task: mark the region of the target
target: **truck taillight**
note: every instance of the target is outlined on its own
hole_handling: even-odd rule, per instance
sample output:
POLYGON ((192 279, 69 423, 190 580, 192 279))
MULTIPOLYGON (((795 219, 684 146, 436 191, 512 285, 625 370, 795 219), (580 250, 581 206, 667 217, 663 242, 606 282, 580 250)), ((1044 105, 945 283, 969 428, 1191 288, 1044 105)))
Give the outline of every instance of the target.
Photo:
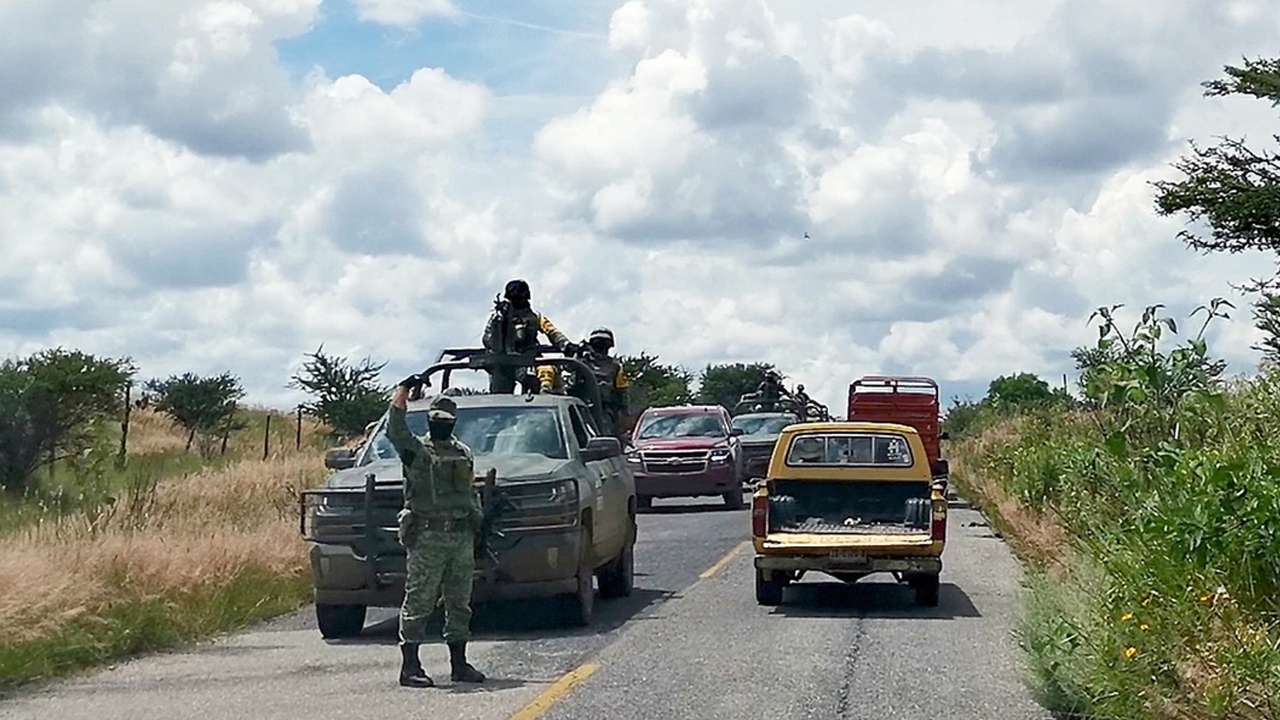
POLYGON ((934 501, 931 526, 931 540, 936 541, 945 541, 946 533, 946 506, 945 501, 940 502, 934 501))
POLYGON ((764 538, 767 534, 768 506, 768 497, 756 495, 752 499, 752 536, 764 538))

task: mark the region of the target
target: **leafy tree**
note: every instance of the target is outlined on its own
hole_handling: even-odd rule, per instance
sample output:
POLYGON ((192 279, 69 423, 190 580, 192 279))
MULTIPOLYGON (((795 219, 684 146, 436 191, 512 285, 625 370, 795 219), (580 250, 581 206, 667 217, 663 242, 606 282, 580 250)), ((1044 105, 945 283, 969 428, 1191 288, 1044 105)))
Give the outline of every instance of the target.
POLYGON ((629 405, 633 415, 637 415, 648 407, 657 407, 684 404, 692 400, 691 384, 693 375, 682 367, 660 363, 659 357, 642 351, 637 355, 631 356, 623 355, 618 357, 630 381, 629 405))
POLYGON ((43 464, 78 454, 92 445, 97 423, 118 413, 122 410, 123 392, 136 370, 128 359, 101 358, 75 350, 56 348, 43 351, 24 359, 6 360, 0 363, 0 485, 9 494, 22 494, 28 489, 34 472, 43 464))
POLYGON ((324 354, 322 345, 313 353, 307 354, 301 370, 291 377, 289 387, 301 389, 314 397, 313 401, 302 404, 303 410, 329 425, 339 438, 349 438, 361 435, 368 424, 378 419, 386 408, 389 396, 389 388, 379 382, 379 376, 386 363, 375 364, 367 357, 355 364, 340 356, 324 354))
POLYGON ((1256 327, 1263 331, 1263 340, 1253 348, 1262 352, 1265 361, 1273 365, 1280 365, 1280 292, 1265 290, 1261 293, 1261 297, 1255 304, 1253 314, 1256 327))
MULTIPOLYGON (((1243 140, 1228 137, 1211 147, 1202 147, 1193 142, 1190 153, 1173 164, 1186 177, 1182 180, 1157 182, 1156 207, 1162 215, 1185 213, 1192 222, 1205 224, 1211 231, 1207 238, 1187 228, 1178 235, 1191 248, 1201 251, 1235 253, 1250 251, 1280 253, 1280 155, 1272 149, 1249 148, 1243 140)), ((1225 66, 1226 78, 1204 83, 1206 97, 1242 95, 1270 101, 1273 106, 1280 105, 1280 59, 1250 59, 1246 58, 1242 67, 1225 66)), ((1261 297, 1255 305, 1255 320, 1267 337, 1259 348, 1273 361, 1278 360, 1280 317, 1274 298, 1280 284, 1280 275, 1267 279, 1254 279, 1243 289, 1260 292, 1261 297)), ((1273 135, 1272 139, 1280 143, 1280 136, 1273 135)))
POLYGON ((1000 376, 991 382, 984 402, 998 412, 1017 412, 1029 409, 1065 405, 1070 403, 1070 397, 1062 388, 1051 388, 1048 383, 1034 374, 1025 372, 1009 376, 1000 376))
POLYGON ((977 431, 990 414, 988 404, 984 401, 961 400, 953 397, 951 407, 947 409, 941 428, 954 440, 964 438, 977 431))
POLYGON ((145 390, 154 400, 154 408, 168 415, 188 432, 186 447, 189 451, 194 438, 201 436, 201 454, 209 454, 212 447, 208 440, 226 435, 244 425, 236 417, 238 402, 246 394, 238 377, 228 373, 203 378, 189 372, 160 380, 146 382, 145 390))
POLYGON ((767 371, 775 369, 772 364, 762 363, 745 364, 741 363, 709 365, 700 373, 698 399, 701 404, 719 404, 731 410, 743 395, 757 390, 767 371))

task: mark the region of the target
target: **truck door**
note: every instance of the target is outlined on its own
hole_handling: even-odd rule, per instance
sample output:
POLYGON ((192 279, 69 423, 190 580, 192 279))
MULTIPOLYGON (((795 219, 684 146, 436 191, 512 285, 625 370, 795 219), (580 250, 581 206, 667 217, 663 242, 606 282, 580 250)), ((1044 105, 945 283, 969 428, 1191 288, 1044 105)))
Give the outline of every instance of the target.
MULTIPOLYGON (((595 556, 598 562, 603 562, 616 556, 620 550, 626 527, 626 497, 619 471, 619 463, 613 462, 621 458, 603 458, 583 461, 594 492, 590 501, 594 520, 593 541, 595 556), (620 518, 618 508, 620 503, 622 508, 620 518)), ((571 424, 580 452, 591 438, 597 436, 598 432, 581 406, 573 404, 569 406, 571 424)))

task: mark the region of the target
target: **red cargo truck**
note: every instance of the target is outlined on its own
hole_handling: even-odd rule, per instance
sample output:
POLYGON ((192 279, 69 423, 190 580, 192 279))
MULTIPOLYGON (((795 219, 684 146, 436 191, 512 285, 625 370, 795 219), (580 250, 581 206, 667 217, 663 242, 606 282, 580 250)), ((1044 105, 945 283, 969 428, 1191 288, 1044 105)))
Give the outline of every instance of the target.
POLYGON ((849 387, 847 420, 852 421, 882 422, 902 424, 914 428, 922 440, 934 478, 946 478, 949 474, 948 462, 941 456, 941 440, 947 438, 941 431, 939 386, 932 378, 917 376, 867 376, 854 381, 849 387))

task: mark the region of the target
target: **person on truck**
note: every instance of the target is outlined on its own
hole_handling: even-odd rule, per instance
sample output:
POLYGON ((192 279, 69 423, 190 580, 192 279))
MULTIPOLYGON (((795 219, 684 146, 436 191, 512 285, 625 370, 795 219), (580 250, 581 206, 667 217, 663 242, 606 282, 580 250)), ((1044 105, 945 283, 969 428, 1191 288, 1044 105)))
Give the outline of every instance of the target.
POLYGON ((602 434, 612 437, 620 437, 622 421, 628 411, 629 380, 619 360, 609 353, 615 344, 614 334, 608 327, 599 327, 592 331, 587 340, 587 350, 580 359, 592 370, 595 380, 599 386, 605 427, 599 428, 602 434))
MULTIPOLYGON (((506 284, 502 297, 495 302, 495 308, 488 321, 483 336, 483 346, 489 353, 509 355, 533 355, 537 352, 539 334, 545 335, 550 343, 566 355, 577 354, 577 346, 544 315, 531 309, 531 291, 528 283, 522 279, 513 279, 506 284)), ((514 391, 517 378, 517 369, 509 367, 489 367, 491 394, 508 394, 514 391)), ((530 375, 527 371, 521 376, 530 375)))

